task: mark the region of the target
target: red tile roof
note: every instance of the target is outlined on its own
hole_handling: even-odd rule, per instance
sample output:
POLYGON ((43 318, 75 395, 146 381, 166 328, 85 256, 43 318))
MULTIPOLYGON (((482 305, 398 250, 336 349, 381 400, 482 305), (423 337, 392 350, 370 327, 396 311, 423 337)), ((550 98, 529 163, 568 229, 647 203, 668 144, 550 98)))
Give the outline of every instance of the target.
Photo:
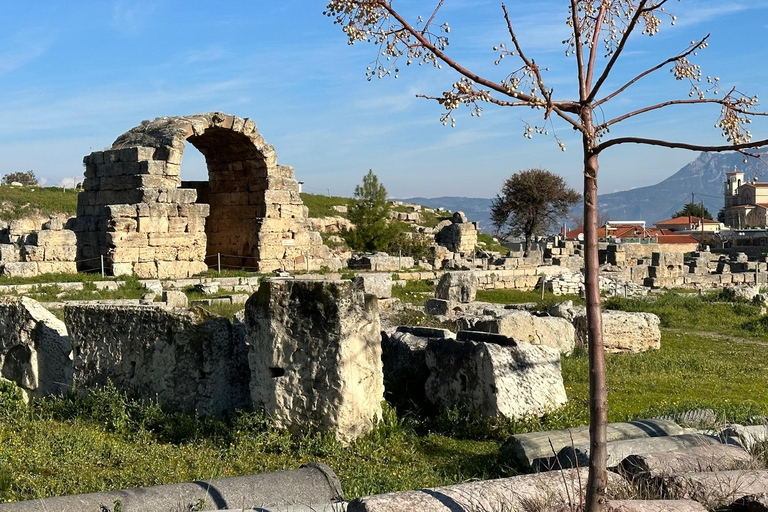
POLYGON ((673 225, 680 225, 692 223, 699 223, 700 220, 705 224, 718 224, 718 221, 706 219, 700 219, 699 217, 691 216, 683 216, 670 219, 654 223, 656 226, 673 225))
POLYGON ((678 234, 676 235, 662 235, 658 236, 658 244, 698 244, 698 240, 691 235, 687 234, 678 234))

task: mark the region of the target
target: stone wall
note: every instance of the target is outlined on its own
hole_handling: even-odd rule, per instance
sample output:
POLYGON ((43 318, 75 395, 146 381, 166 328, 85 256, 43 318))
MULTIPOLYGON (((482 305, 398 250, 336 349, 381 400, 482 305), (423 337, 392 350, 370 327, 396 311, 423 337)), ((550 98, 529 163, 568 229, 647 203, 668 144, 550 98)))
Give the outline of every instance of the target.
POLYGON ((0 267, 0 274, 12 277, 32 277, 40 274, 51 273, 73 273, 77 271, 75 262, 76 254, 76 236, 73 231, 65 229, 62 219, 53 215, 40 229, 26 229, 22 220, 14 221, 4 230, 0 231, 0 267))
MULTIPOLYGON (((306 207, 302 203, 292 167, 278 165, 274 149, 261 136, 252 120, 219 113, 209 113, 185 117, 166 117, 144 122, 118 138, 109 150, 94 152, 84 158, 85 169, 84 191, 79 195, 76 228, 79 261, 106 256, 109 269, 115 275, 132 273, 145 278, 187 277, 207 270, 205 255, 227 267, 246 267, 261 271, 284 270, 315 270, 323 266, 340 267, 340 262, 333 261, 319 234, 309 229, 306 207), (181 163, 185 142, 192 143, 207 159, 209 182, 188 182, 189 189, 181 186, 181 163)), ((87 270, 95 267, 85 261, 80 267, 87 270)))
POLYGON ((72 340, 74 381, 78 389, 90 389, 104 386, 109 380, 120 389, 126 389, 141 397, 155 399, 163 406, 175 407, 183 410, 192 409, 203 415, 215 415, 249 404, 248 383, 250 379, 243 323, 236 320, 232 324, 227 318, 217 318, 207 321, 190 311, 153 306, 67 305, 64 310, 65 322, 72 340))

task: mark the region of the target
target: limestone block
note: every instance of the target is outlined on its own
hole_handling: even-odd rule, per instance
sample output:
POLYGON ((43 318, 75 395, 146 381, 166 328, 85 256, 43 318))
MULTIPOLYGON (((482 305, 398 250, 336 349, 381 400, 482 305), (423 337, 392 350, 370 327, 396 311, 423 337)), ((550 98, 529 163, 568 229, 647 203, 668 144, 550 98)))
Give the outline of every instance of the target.
POLYGON ((167 219, 167 231, 171 233, 182 233, 186 231, 188 223, 188 219, 183 217, 175 217, 167 219))
POLYGON ((131 247, 118 246, 109 250, 108 255, 109 260, 114 263, 131 263, 140 261, 140 251, 143 249, 131 247))
POLYGON ((146 233, 137 233, 115 232, 107 232, 105 239, 107 245, 114 247, 131 247, 136 248, 148 246, 148 237, 146 233))
POLYGON ((570 354, 575 347, 576 339, 576 332, 572 323, 563 318, 535 316, 526 311, 510 311, 495 317, 484 317, 472 323, 469 330, 500 334, 521 341, 525 341, 534 345, 541 345, 556 349, 562 354, 570 354))
POLYGON ((740 299, 752 302, 756 296, 760 294, 760 286, 755 286, 743 285, 741 286, 727 286, 723 288, 722 295, 724 299, 729 300, 740 299))
POLYGON ((674 473, 724 471, 744 468, 754 463, 751 455, 740 446, 724 444, 687 447, 683 450, 663 452, 658 451, 642 454, 636 454, 628 456, 622 460, 618 467, 619 473, 634 481, 643 480, 650 483, 657 479, 663 478, 674 473))
POLYGON ((132 218, 125 218, 121 217, 119 218, 113 218, 108 221, 108 230, 116 232, 124 232, 129 233, 137 231, 137 221, 132 218))
POLYGON ((363 274, 355 277, 353 280, 358 289, 366 293, 372 294, 381 299, 390 298, 392 295, 392 278, 391 274, 363 274))
POLYGON ((179 216, 186 217, 208 217, 210 214, 210 205, 206 204, 178 204, 178 212, 179 216))
MULTIPOLYGON (((684 498, 694 499, 701 501, 707 500, 708 503, 729 503, 741 501, 751 495, 765 494, 768 487, 768 470, 732 470, 730 471, 708 472, 697 472, 677 473, 665 478, 665 484, 669 495, 677 499, 684 498)), ((746 510, 764 510, 761 508, 749 508, 746 510)))
POLYGON ((157 277, 161 279, 171 279, 191 277, 202 273, 208 270, 207 265, 201 261, 168 261, 157 261, 157 275, 152 277, 157 277))
POLYGON ((21 248, 21 256, 23 261, 30 262, 36 262, 43 261, 45 253, 45 248, 34 245, 22 245, 21 248))
POLYGON ((425 387, 426 398, 440 407, 456 407, 476 412, 489 417, 504 416, 510 418, 521 418, 533 415, 540 415, 564 405, 567 401, 561 373, 559 353, 553 349, 508 339, 506 346, 485 342, 445 340, 429 340, 426 350, 426 360, 430 375, 425 387))
POLYGON ((37 263, 38 274, 58 273, 65 274, 73 274, 77 273, 77 267, 74 261, 65 262, 65 261, 46 261, 37 263))
POLYGON ((181 291, 176 291, 168 290, 162 292, 162 299, 168 307, 177 308, 184 308, 188 307, 188 299, 185 293, 181 291))
POLYGON ((465 307, 465 305, 461 303, 439 299, 428 299, 425 304, 425 314, 436 316, 454 316, 463 312, 465 307))
POLYGON ((226 317, 203 321, 193 312, 154 306, 68 305, 64 309, 65 322, 73 340, 75 383, 79 389, 88 389, 105 385, 108 379, 119 388, 130 390, 142 397, 158 401, 162 405, 186 409, 193 408, 202 415, 215 415, 249 404, 248 385, 247 348, 243 338, 226 317))
POLYGON ((73 245, 74 246, 62 246, 58 247, 54 246, 45 247, 44 260, 48 262, 75 262, 77 251, 77 247, 73 245))
POLYGON ((436 287, 435 298, 445 300, 464 303, 474 302, 478 285, 478 280, 477 275, 473 272, 447 272, 441 278, 436 287))
POLYGON ((381 357, 380 323, 376 298, 358 291, 350 281, 271 280, 262 284, 246 305, 245 319, 248 342, 250 346, 251 394, 254 405, 268 413, 277 424, 295 430, 309 429, 331 432, 342 442, 350 442, 373 429, 373 417, 381 417, 381 402, 384 390, 381 357))
POLYGON ((141 233, 169 233, 169 218, 165 216, 161 217, 138 217, 137 231, 141 233))
POLYGON ((5 263, 18 262, 21 256, 19 247, 14 244, 0 244, 0 263, 5 263))
MULTIPOLYGON (((609 310, 602 313, 603 325, 603 339, 606 352, 641 352, 651 349, 659 349, 661 337, 659 326, 661 321, 656 315, 649 313, 639 313, 609 310)), ((587 326, 586 315, 577 317, 573 320, 576 331, 577 345, 586 346, 587 342, 587 326)))
POLYGON ((75 246, 77 242, 77 239, 74 231, 68 230, 61 230, 57 231, 49 230, 42 230, 37 233, 37 245, 42 247, 53 246, 63 246, 68 245, 75 246))
POLYGON ((186 247, 190 247, 196 245, 201 245, 205 246, 206 241, 206 237, 204 233, 189 234, 181 233, 169 233, 149 232, 149 246, 155 247, 166 246, 171 246, 179 248, 186 247))
POLYGON ((22 388, 26 397, 38 397, 66 392, 70 389, 72 380, 71 342, 64 324, 37 302, 27 297, 13 298, 3 296, 0 300, 0 379, 13 382, 22 388))
POLYGON ((110 265, 112 270, 112 275, 116 276, 129 275, 133 273, 133 263, 113 263, 110 265))
POLYGON ((38 275, 37 263, 33 262, 13 262, 9 263, 6 263, 0 267, 2 270, 2 275, 9 277, 33 277, 38 275))
POLYGON ((64 229, 64 223, 62 219, 55 215, 49 216, 49 220, 42 224, 42 229, 47 230, 60 230, 64 229))

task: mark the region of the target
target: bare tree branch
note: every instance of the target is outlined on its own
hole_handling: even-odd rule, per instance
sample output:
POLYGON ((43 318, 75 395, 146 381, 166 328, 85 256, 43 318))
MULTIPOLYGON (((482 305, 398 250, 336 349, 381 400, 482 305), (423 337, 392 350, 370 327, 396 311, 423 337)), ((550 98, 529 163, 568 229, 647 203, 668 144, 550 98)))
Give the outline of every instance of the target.
POLYGON ((629 118, 645 113, 667 107, 673 105, 680 105, 703 104, 714 103, 724 105, 727 100, 714 98, 708 99, 700 99, 684 99, 672 100, 641 108, 605 122, 596 127, 597 130, 601 130, 623 121, 629 118))
POLYGON ((615 64, 622 52, 629 38, 643 13, 647 0, 640 0, 636 11, 626 29, 616 49, 612 54, 610 59, 595 85, 590 92, 586 100, 588 102, 592 102, 598 93, 600 88, 608 77, 615 64))
POLYGON ((703 43, 711 36, 709 34, 696 44, 692 45, 690 48, 674 57, 669 58, 663 62, 641 73, 615 91, 604 98, 594 103, 595 107, 598 107, 615 97, 646 76, 660 69, 669 64, 687 56, 694 52, 703 43))
POLYGON ((443 5, 444 4, 444 0, 440 0, 429 19, 427 21, 422 32, 423 33, 425 32, 436 16, 438 12, 443 5))
POLYGON ((580 101, 584 101, 586 99, 588 91, 587 90, 586 75, 584 65, 583 51, 582 42, 581 23, 578 13, 578 0, 571 0, 571 21, 573 24, 574 43, 578 70, 579 96, 580 101))
POLYGON ((621 137, 603 142, 594 148, 594 153, 599 153, 610 147, 621 144, 640 144, 670 148, 675 149, 683 149, 695 151, 711 152, 740 151, 750 149, 757 149, 768 145, 768 139, 765 139, 737 145, 729 145, 711 146, 669 141, 656 139, 633 137, 621 137))
POLYGON ((594 75, 597 50, 599 43, 599 39, 603 21, 606 11, 608 8, 608 4, 604 3, 601 6, 595 21, 595 26, 593 32, 593 36, 591 44, 589 62, 587 67, 586 86, 587 90, 591 89, 594 75))

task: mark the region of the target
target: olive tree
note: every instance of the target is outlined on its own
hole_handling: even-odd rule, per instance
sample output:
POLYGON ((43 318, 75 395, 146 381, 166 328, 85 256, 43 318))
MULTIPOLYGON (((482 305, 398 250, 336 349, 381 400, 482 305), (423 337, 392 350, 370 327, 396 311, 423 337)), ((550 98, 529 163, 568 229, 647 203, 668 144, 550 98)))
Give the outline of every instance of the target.
POLYGON ((561 218, 567 215, 572 205, 581 200, 581 195, 566 185, 562 177, 544 169, 528 169, 514 174, 505 181, 499 194, 491 202, 491 218, 497 234, 500 238, 505 239, 510 235, 517 236, 525 236, 525 256, 529 253, 531 240, 534 235, 543 235, 561 218))
MULTIPOLYGON (((660 58, 656 65, 626 76, 613 72, 633 37, 657 34, 665 20, 674 24, 676 17, 664 10, 670 0, 562 0, 571 34, 565 41, 566 56, 575 60, 573 82, 578 92, 572 97, 559 97, 547 83, 544 72, 547 68, 530 57, 515 30, 509 10, 502 3, 500 15, 510 40, 495 47, 497 65, 505 67, 498 78, 481 75, 453 58, 448 50, 449 24, 437 20, 444 0, 439 0, 430 15, 409 21, 393 0, 330 0, 324 13, 341 26, 350 44, 363 41, 373 43, 378 51, 367 71, 367 78, 396 76, 408 65, 417 64, 451 68, 458 78, 439 96, 420 96, 434 100, 445 108, 440 120, 445 124, 454 124, 453 111, 462 106, 468 107, 473 115, 480 115, 484 104, 535 109, 541 114, 540 121, 524 124, 524 137, 553 133, 558 146, 565 151, 565 144, 554 132, 556 119, 580 134, 583 166, 583 191, 585 234, 585 287, 587 307, 590 378, 590 462, 586 504, 588 510, 602 510, 607 479, 606 458, 607 398, 598 275, 597 202, 597 182, 600 154, 620 144, 639 144, 702 151, 743 151, 768 144, 768 140, 754 140, 746 126, 756 114, 757 96, 747 96, 735 88, 723 89, 717 77, 704 76, 699 66, 691 62, 697 52, 707 47, 709 35, 694 41, 674 55, 660 58), (610 137, 610 130, 624 121, 668 108, 709 105, 720 111, 715 123, 728 143, 721 145, 704 145, 693 142, 631 136, 610 137), (669 68, 674 78, 689 85, 687 93, 681 97, 660 99, 633 110, 623 111, 619 98, 648 76, 669 68), (608 83, 620 85, 607 91, 608 83)), ((528 15, 537 3, 529 0, 521 10, 528 15)))

